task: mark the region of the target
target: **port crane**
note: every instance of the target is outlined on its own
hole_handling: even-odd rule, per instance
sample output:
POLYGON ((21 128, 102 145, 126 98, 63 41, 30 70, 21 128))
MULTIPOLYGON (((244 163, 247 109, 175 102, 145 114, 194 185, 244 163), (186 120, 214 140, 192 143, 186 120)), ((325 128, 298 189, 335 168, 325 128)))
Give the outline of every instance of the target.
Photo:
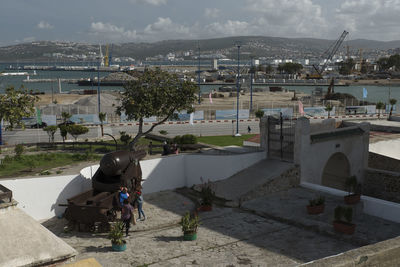
POLYGON ((345 30, 344 30, 340 37, 333 43, 331 45, 327 50, 323 53, 322 58, 324 58, 324 62, 322 66, 313 64, 313 68, 315 69, 316 73, 307 76, 308 79, 322 79, 322 75, 326 68, 328 64, 339 48, 348 34, 348 33, 350 33, 345 30))

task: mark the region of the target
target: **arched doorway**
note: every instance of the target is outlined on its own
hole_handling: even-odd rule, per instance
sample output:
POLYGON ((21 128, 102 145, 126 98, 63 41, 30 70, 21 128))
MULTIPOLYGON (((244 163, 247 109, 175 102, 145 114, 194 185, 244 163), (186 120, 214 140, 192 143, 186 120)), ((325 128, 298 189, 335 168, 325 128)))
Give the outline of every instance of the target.
POLYGON ((322 185, 325 186, 334 188, 342 190, 346 190, 345 186, 345 182, 346 178, 350 176, 350 166, 349 162, 347 158, 344 154, 339 152, 332 155, 327 162, 323 170, 322 179, 322 185))

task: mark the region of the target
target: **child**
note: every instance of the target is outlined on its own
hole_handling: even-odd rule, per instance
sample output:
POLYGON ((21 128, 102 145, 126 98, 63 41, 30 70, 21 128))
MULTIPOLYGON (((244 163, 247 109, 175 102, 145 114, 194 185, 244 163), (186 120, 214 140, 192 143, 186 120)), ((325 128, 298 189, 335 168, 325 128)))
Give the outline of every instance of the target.
POLYGON ((124 201, 125 199, 126 201, 129 197, 129 192, 128 194, 127 189, 126 187, 122 187, 119 194, 119 201, 122 208, 124 201))

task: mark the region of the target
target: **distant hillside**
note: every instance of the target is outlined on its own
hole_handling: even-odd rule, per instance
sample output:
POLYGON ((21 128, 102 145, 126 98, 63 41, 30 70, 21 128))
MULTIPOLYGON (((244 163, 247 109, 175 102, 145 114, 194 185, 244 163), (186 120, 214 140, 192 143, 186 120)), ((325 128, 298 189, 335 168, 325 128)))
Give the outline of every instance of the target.
MULTIPOLYGON (((201 56, 210 55, 221 55, 231 58, 236 58, 237 49, 236 44, 241 44, 241 57, 248 58, 252 56, 256 57, 275 58, 318 58, 335 40, 316 39, 310 38, 288 38, 253 36, 241 36, 237 37, 231 37, 199 40, 170 40, 151 43, 130 43, 114 44, 112 51, 113 57, 129 57, 139 60, 143 60, 149 57, 155 57, 158 55, 165 55, 172 52, 178 56, 188 55, 184 53, 189 51, 191 56, 197 56, 198 46, 200 46, 201 56)), ((0 61, 5 62, 26 61, 45 62, 49 61, 53 62, 57 59, 68 60, 80 60, 87 61, 94 60, 99 51, 98 45, 81 43, 64 42, 41 41, 4 47, 0 47, 0 61)), ((393 41, 387 42, 359 39, 355 40, 345 41, 341 48, 341 52, 344 53, 344 46, 348 44, 355 55, 361 47, 364 51, 364 55, 374 52, 400 48, 400 41, 393 41)), ((103 54, 105 50, 103 46, 103 54)))

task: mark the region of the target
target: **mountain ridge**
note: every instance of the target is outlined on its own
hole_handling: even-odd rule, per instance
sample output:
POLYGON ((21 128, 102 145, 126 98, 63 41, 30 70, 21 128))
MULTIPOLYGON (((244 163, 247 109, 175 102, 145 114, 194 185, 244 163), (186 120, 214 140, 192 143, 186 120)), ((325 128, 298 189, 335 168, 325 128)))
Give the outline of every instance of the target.
MULTIPOLYGON (((195 57, 198 52, 198 47, 200 46, 201 55, 221 54, 229 58, 235 58, 237 49, 236 44, 241 44, 241 51, 244 57, 261 57, 270 58, 274 57, 293 58, 318 58, 335 40, 312 38, 296 38, 261 36, 234 36, 229 37, 192 40, 186 40, 182 39, 172 40, 165 40, 152 43, 144 42, 137 43, 133 42, 113 44, 112 53, 114 57, 129 57, 139 60, 143 60, 149 57, 155 57, 159 55, 165 55, 169 53, 174 53, 179 56, 184 54, 184 52, 191 52, 190 56, 195 57)), ((35 42, 25 43, 0 47, 0 61, 5 62, 9 62, 19 60, 24 61, 46 61, 57 56, 57 53, 64 56, 73 55, 92 55, 94 59, 99 50, 99 44, 82 43, 62 41, 37 41, 35 42)), ((350 46, 352 54, 356 55, 361 48, 366 56, 370 53, 375 53, 392 49, 398 49, 400 46, 400 40, 386 41, 382 41, 363 39, 356 39, 354 40, 345 40, 340 49, 339 53, 345 53, 345 46, 350 46)))

